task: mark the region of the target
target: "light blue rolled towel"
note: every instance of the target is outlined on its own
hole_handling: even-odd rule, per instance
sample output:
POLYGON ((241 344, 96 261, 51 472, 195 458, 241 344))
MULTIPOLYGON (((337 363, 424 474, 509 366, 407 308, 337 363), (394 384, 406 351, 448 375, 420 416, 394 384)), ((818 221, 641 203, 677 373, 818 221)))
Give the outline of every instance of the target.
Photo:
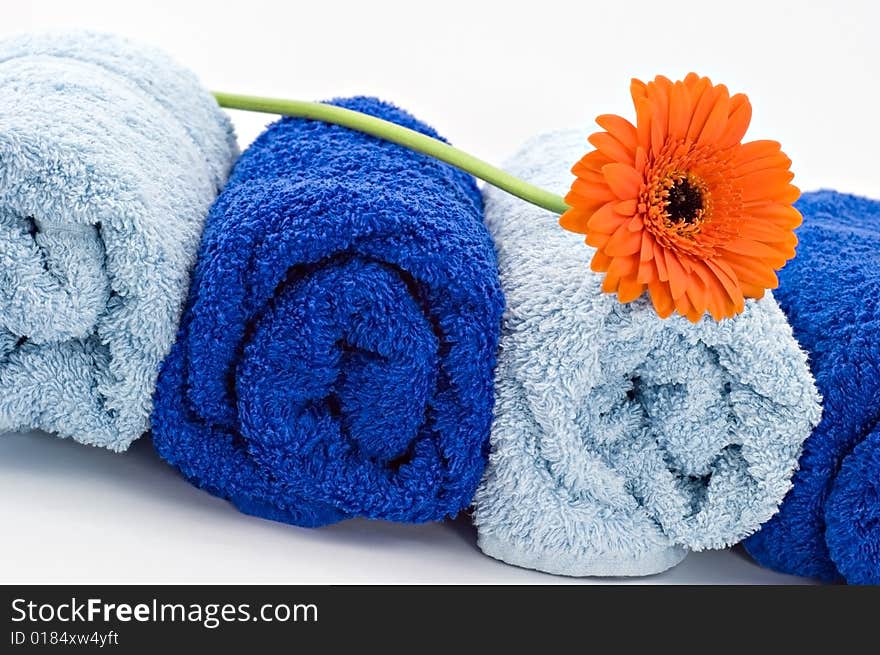
POLYGON ((159 52, 113 36, 86 33, 19 36, 0 42, 0 430, 42 429, 85 443, 120 451, 147 430, 157 367, 172 345, 205 215, 226 179, 237 150, 231 123, 193 75, 159 52))
MULTIPOLYGON (((554 215, 490 187, 484 193, 487 224, 496 243, 502 286, 507 299, 496 379, 496 414, 491 436, 490 462, 474 501, 480 548, 491 556, 515 565, 571 576, 630 576, 656 573, 675 565, 691 550, 718 548, 740 541, 773 515, 787 490, 803 443, 820 417, 819 399, 804 356, 773 296, 748 302, 744 314, 718 324, 709 317, 695 326, 680 316, 661 320, 644 298, 627 305, 600 291, 601 277, 588 268, 592 253, 580 236, 562 231, 554 215)), ((589 149, 585 133, 555 132, 532 140, 507 165, 509 171, 541 186, 564 194, 571 182, 570 166, 589 149)))

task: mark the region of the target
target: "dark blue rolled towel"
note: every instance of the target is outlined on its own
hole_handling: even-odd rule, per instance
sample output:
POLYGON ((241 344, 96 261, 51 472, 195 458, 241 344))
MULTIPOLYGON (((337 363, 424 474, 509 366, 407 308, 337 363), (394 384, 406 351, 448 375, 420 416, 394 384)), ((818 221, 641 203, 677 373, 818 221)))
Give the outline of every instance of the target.
MULTIPOLYGON (((152 433, 157 452, 197 485, 228 500, 247 513, 304 526, 317 526, 356 516, 423 523, 455 515, 469 504, 484 469, 493 403, 493 372, 503 301, 492 242, 482 222, 482 199, 473 178, 433 159, 342 127, 298 119, 283 119, 270 126, 242 156, 209 215, 178 341, 164 364, 156 394, 152 433)), ((368 97, 334 102, 437 137, 436 132, 398 108, 368 97)))
POLYGON ((745 543, 747 550, 759 563, 781 571, 828 580, 844 579, 851 583, 880 583, 880 368, 880 202, 829 191, 805 194, 797 205, 805 219, 799 231, 798 257, 782 269, 776 298, 789 319, 798 340, 809 353, 817 385, 824 398, 824 419, 806 442, 792 487, 776 516, 745 543))

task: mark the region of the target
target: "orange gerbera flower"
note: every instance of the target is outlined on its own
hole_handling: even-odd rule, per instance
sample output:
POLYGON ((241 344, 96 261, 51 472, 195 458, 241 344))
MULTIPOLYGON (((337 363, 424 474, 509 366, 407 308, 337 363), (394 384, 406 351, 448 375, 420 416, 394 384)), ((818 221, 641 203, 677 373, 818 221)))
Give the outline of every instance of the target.
POLYGON ((793 230, 803 219, 792 205, 800 193, 791 183, 790 160, 775 141, 741 142, 750 122, 751 105, 743 93, 730 96, 727 88, 691 73, 682 81, 673 82, 660 75, 647 84, 633 79, 631 92, 636 112, 636 126, 618 115, 600 115, 596 121, 604 130, 588 137, 594 148, 571 169, 577 178, 565 199, 570 207, 559 220, 563 228, 586 235, 586 243, 597 249, 590 268, 606 274, 601 288, 626 304, 648 291, 658 314, 665 319, 676 311, 696 323, 707 311, 717 320, 742 312, 745 298, 760 298, 766 289, 779 285, 775 272, 794 256, 797 240, 793 230))

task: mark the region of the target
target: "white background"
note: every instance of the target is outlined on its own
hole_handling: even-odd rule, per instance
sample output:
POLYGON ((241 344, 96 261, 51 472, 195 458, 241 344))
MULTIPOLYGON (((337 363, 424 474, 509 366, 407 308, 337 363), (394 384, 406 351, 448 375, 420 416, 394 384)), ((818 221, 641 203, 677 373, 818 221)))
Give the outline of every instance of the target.
MULTIPOLYGON (((589 126, 597 113, 631 113, 627 89, 631 77, 680 76, 693 69, 750 96, 755 111, 749 137, 781 140, 803 189, 829 187, 880 197, 877 155, 880 150, 878 73, 880 12, 872 2, 671 1, 589 3, 584 1, 481 2, 477 0, 313 2, 58 1, 3 2, 0 35, 79 26, 120 33, 158 45, 195 70, 212 89, 306 99, 371 93, 393 101, 436 127, 456 145, 498 164, 526 138, 539 131, 572 125, 589 126)), ((121 456, 40 435, 0 435, 0 582, 247 582, 310 583, 371 582, 555 582, 563 579, 509 567, 480 555, 466 519, 448 525, 402 526, 356 520, 321 530, 300 529, 240 515, 229 505, 190 486, 156 458, 145 439, 121 456)), ((643 582, 799 582, 758 568, 739 552, 693 554, 675 570, 643 582)), ((257 135, 269 117, 234 113, 243 147, 257 135)))

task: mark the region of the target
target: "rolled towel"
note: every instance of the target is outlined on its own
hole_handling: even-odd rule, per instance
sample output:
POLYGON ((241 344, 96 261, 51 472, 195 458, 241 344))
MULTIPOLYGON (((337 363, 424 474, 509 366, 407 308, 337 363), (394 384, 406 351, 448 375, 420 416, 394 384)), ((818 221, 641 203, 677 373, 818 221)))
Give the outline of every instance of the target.
MULTIPOLYGON (((490 461, 474 502, 479 545, 485 553, 515 565, 571 576, 627 576, 653 574, 677 564, 689 550, 719 548, 739 541, 772 516, 788 488, 802 443, 820 417, 819 399, 805 359, 773 297, 747 302, 743 315, 718 323, 707 317, 695 326, 679 315, 662 321, 645 298, 623 306, 614 296, 600 293, 601 277, 589 270, 592 252, 579 236, 561 230, 556 216, 490 188, 485 192, 486 220, 497 247, 501 280, 507 301, 496 379, 496 416, 492 430, 490 461)), ((588 147, 584 133, 566 131, 534 138, 509 163, 506 169, 545 188, 563 191, 571 184, 570 167, 588 147)))
POLYGON ((805 194, 797 204, 805 219, 799 231, 798 257, 781 272, 777 299, 790 320, 796 337, 810 354, 812 369, 825 404, 823 420, 806 442, 794 484, 776 516, 744 545, 757 562, 776 570, 828 580, 880 584, 880 380, 880 303, 880 202, 829 191, 805 194))
POLYGON ((174 337, 204 219, 238 152, 230 122, 193 75, 158 52, 113 36, 85 33, 17 37, 0 42, 0 430, 43 429, 84 443, 121 451, 147 430, 157 370, 174 337))
MULTIPOLYGON (((451 516, 469 504, 484 468, 493 402, 493 370, 503 303, 492 242, 482 222, 482 200, 472 177, 430 158, 345 128, 307 120, 283 119, 273 125, 241 156, 227 187, 211 210, 180 335, 160 374, 153 420, 154 443, 159 453, 200 487, 229 500, 246 513, 304 526, 317 526, 356 516, 411 522, 431 521, 451 516)), ((355 98, 335 102, 434 136, 435 132, 403 111, 375 99, 355 98)))

